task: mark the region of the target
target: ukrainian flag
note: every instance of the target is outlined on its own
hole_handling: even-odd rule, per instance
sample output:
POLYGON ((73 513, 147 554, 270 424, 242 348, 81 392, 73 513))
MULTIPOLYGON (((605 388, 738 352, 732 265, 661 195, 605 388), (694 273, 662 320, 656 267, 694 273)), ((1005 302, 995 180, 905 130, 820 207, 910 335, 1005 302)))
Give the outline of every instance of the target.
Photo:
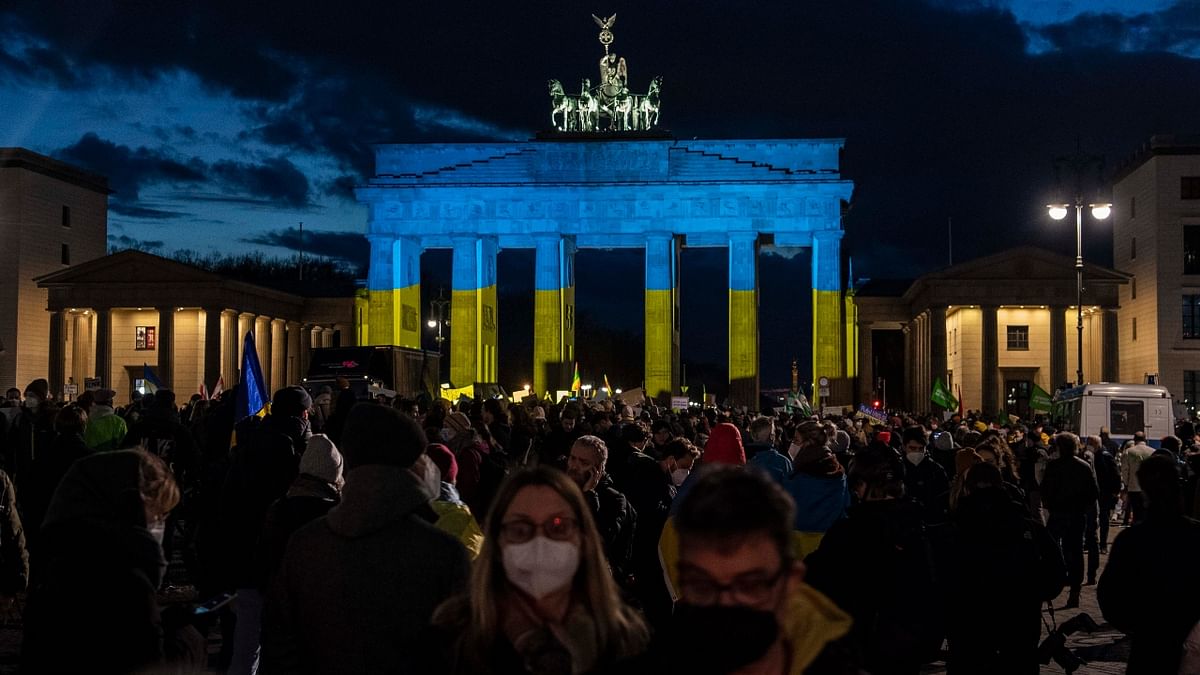
POLYGON ((575 362, 574 367, 574 372, 571 387, 571 392, 579 392, 581 389, 581 381, 579 369, 578 362, 575 362))
POLYGON ((244 340, 241 384, 237 396, 235 410, 235 424, 249 417, 260 414, 266 407, 270 400, 266 385, 258 358, 252 331, 246 333, 244 340))

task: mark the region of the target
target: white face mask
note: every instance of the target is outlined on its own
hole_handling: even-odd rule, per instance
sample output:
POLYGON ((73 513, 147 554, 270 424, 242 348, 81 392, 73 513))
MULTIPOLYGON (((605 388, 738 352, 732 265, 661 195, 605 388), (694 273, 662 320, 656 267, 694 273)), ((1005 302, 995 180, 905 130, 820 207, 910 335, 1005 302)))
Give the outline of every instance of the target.
POLYGON ((506 545, 502 552, 502 562, 508 581, 535 599, 539 599, 569 586, 579 567, 579 550, 577 545, 568 541, 554 541, 542 536, 538 536, 526 543, 506 545))
POLYGON ((690 469, 678 468, 671 472, 671 482, 677 487, 681 485, 687 478, 690 474, 690 469))
POLYGON ((923 460, 925 456, 925 452, 907 452, 906 455, 907 460, 914 465, 919 464, 923 460))
POLYGON ((794 461, 798 453, 803 447, 793 442, 789 445, 788 452, 789 457, 794 461))
POLYGON ((159 521, 147 527, 151 535, 159 545, 161 547, 163 544, 165 533, 165 522, 159 521))

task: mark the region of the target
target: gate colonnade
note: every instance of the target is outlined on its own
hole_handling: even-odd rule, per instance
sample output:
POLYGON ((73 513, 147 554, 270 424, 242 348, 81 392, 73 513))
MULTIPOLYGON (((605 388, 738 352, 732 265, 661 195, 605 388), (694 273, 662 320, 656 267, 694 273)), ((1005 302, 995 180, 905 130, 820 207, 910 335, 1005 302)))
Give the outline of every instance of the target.
POLYGON ((496 257, 503 248, 535 249, 534 389, 539 392, 566 388, 576 356, 574 253, 583 248, 642 248, 645 252, 645 389, 656 399, 680 392, 679 257, 681 247, 726 247, 729 261, 729 370, 731 402, 758 408, 758 252, 762 245, 812 248, 813 376, 834 378, 853 377, 847 368, 841 255, 841 205, 850 199, 854 184, 840 176, 841 139, 721 140, 692 141, 609 136, 509 143, 377 144, 375 177, 356 189, 357 199, 369 207, 368 343, 421 347, 420 254, 428 248, 452 249, 450 376, 454 386, 497 380, 497 326, 496 257))

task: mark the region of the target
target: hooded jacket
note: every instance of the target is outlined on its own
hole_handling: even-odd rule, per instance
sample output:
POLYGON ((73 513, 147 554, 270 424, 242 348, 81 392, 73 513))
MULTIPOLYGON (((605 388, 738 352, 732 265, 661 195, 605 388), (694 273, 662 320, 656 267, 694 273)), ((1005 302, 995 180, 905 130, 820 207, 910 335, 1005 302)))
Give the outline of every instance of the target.
POLYGON ((51 503, 43 525, 37 574, 24 616, 23 673, 126 673, 177 660, 198 664, 204 652, 202 638, 189 626, 177 629, 165 626, 155 595, 167 566, 160 546, 147 528, 140 490, 140 457, 130 450, 95 454, 75 462, 63 479, 51 503))
POLYGON ((436 517, 428 505, 430 497, 415 474, 404 467, 367 464, 348 471, 340 505, 293 533, 264 611, 261 673, 379 673, 415 672, 424 646, 418 641, 435 608, 446 599, 464 590, 469 568, 465 549, 455 538, 432 525, 436 517))
POLYGON ((107 451, 119 449, 127 434, 127 426, 125 420, 116 414, 111 406, 99 404, 94 404, 90 413, 84 435, 85 443, 94 451, 107 451))

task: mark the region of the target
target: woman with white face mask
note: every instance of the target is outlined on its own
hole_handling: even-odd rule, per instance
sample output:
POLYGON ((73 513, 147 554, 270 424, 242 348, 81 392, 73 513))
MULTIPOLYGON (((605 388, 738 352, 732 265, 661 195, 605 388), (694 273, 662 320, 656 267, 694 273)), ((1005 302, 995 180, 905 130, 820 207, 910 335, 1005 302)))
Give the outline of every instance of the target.
POLYGON ((433 615, 436 632, 446 642, 425 671, 433 673, 465 673, 573 675, 595 671, 643 650, 648 642, 648 630, 640 617, 621 601, 605 561, 599 536, 580 490, 564 473, 546 466, 513 474, 500 489, 486 523, 484 545, 474 565, 469 596, 449 600, 433 615))

